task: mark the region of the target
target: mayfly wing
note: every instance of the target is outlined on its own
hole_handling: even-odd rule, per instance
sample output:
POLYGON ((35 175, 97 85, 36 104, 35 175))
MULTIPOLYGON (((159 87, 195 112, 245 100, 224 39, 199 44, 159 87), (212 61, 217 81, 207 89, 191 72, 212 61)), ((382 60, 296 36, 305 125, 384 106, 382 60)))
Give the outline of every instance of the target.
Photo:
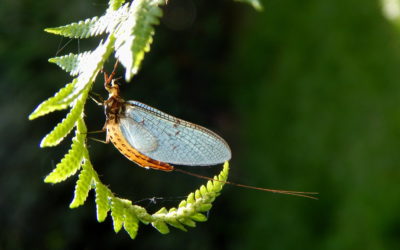
POLYGON ((155 160, 173 164, 183 165, 200 166, 213 165, 223 163, 231 158, 231 152, 228 145, 223 139, 213 132, 205 128, 174 117, 137 101, 128 101, 125 106, 125 114, 120 117, 120 125, 121 131, 127 141, 141 153, 155 160))
POLYGON ((129 140, 129 143, 137 150, 142 153, 150 152, 155 150, 158 146, 158 141, 156 137, 147 129, 142 124, 137 122, 133 119, 126 119, 122 118, 119 123, 122 132, 125 138, 134 138, 134 140, 129 140))

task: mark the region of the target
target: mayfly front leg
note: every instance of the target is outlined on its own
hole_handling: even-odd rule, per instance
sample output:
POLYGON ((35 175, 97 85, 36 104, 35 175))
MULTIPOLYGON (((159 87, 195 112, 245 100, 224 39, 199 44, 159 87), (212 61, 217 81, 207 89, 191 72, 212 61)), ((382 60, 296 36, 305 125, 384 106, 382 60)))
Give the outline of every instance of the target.
POLYGON ((115 76, 119 61, 117 59, 116 61, 112 72, 109 76, 103 69, 102 72, 104 75, 104 86, 106 90, 110 89, 111 86, 110 85, 114 77, 115 76))

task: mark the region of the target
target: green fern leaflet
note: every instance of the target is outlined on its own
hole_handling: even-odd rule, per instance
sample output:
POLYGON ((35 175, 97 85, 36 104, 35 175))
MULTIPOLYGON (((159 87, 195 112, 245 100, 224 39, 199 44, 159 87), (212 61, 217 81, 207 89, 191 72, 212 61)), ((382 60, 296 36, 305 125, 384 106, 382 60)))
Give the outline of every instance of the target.
MULTIPOLYGON (((136 0, 132 2, 127 2, 123 0, 110 0, 104 15, 99 17, 95 17, 60 27, 46 29, 47 32, 66 37, 82 39, 101 35, 103 38, 95 49, 77 54, 70 54, 49 59, 49 62, 54 63, 73 77, 72 81, 59 90, 56 94, 40 104, 28 118, 32 120, 55 111, 69 109, 68 115, 48 134, 44 137, 40 145, 42 147, 49 147, 58 145, 67 135, 74 131, 71 148, 54 169, 44 180, 49 183, 59 183, 74 175, 79 174, 75 187, 73 199, 70 204, 70 208, 75 208, 84 204, 91 189, 95 194, 97 220, 102 223, 109 215, 113 222, 115 232, 120 231, 123 227, 133 240, 138 232, 139 221, 146 225, 150 224, 162 234, 168 233, 170 226, 186 231, 188 227, 194 227, 197 222, 203 222, 208 219, 203 213, 211 209, 212 203, 219 194, 227 178, 229 169, 227 161, 220 174, 206 184, 188 195, 186 200, 181 201, 178 207, 169 209, 163 208, 151 215, 142 207, 135 205, 129 200, 117 196, 101 181, 90 160, 86 140, 87 129, 83 119, 85 105, 90 91, 99 73, 112 53, 126 69, 125 77, 127 82, 137 73, 146 54, 150 49, 154 34, 154 26, 158 24, 162 14, 161 6, 166 4, 166 0, 136 0)), ((257 0, 246 0, 255 7, 261 6, 257 0)))

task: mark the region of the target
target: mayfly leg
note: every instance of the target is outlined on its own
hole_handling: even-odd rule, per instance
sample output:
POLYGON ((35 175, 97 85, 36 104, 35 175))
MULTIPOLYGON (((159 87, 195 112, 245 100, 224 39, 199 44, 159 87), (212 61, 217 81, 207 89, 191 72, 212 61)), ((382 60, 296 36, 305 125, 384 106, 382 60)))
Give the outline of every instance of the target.
POLYGON ((102 72, 104 75, 104 85, 105 89, 109 89, 109 86, 112 81, 114 77, 115 76, 119 61, 117 60, 119 59, 117 59, 114 65, 114 67, 112 72, 109 76, 103 69, 102 72))
POLYGON ((105 101, 103 97, 100 94, 92 92, 92 93, 89 94, 89 96, 97 105, 102 106, 104 105, 104 101, 105 101))

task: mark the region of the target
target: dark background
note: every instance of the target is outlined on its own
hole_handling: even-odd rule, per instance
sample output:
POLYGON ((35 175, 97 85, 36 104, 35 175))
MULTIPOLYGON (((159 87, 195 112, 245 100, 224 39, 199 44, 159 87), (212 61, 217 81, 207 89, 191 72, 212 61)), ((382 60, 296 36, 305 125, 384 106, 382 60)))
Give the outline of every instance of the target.
MULTIPOLYGON (((400 42, 398 29, 383 16, 379 0, 305 1, 269 0, 265 2, 265 11, 260 13, 246 5, 229 1, 171 0, 160 25, 156 29, 152 51, 146 56, 140 72, 122 91, 124 98, 139 100, 171 114, 213 129, 228 141, 232 149, 230 181, 265 187, 319 192, 321 199, 317 201, 226 186, 209 214, 209 220, 186 233, 173 228, 169 235, 162 235, 150 226, 140 225, 137 238, 132 241, 124 230, 115 235, 109 216, 103 224, 96 221, 94 199, 92 191, 85 205, 71 210, 68 206, 72 199, 76 176, 56 185, 44 184, 43 180, 69 149, 71 135, 59 147, 39 149, 39 141, 67 114, 64 110, 29 122, 27 117, 40 102, 49 97, 71 79, 65 72, 47 62, 47 58, 92 48, 98 43, 98 39, 74 40, 65 39, 43 32, 43 28, 58 26, 102 14, 107 7, 106 1, 94 0, 49 1, 3 0, 0 4, 0 160, 0 249, 375 249, 400 249, 400 170, 399 166, 400 132, 400 42)), ((117 194, 135 201, 152 211, 164 206, 171 207, 205 181, 181 174, 144 170, 129 162, 112 146, 89 141, 91 159, 102 180, 117 194), (149 202, 150 197, 160 197, 155 205, 149 202)), ((103 110, 92 102, 88 102, 86 114, 89 130, 99 130, 104 124, 103 110)), ((218 172, 220 167, 189 170, 208 175, 218 172)), ((100 77, 93 90, 106 97, 100 77)))

